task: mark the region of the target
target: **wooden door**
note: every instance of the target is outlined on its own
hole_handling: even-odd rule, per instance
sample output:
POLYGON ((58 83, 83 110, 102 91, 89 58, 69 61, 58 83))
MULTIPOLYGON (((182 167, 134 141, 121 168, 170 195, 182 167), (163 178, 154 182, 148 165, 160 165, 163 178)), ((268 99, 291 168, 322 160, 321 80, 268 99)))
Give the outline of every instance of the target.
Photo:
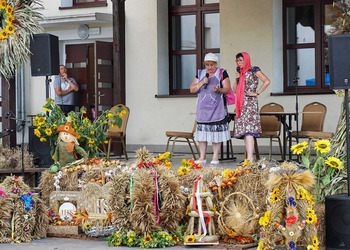
POLYGON ((93 76, 94 68, 94 58, 93 60, 94 52, 94 44, 75 44, 73 45, 66 45, 66 62, 67 72, 69 76, 75 78, 75 79, 79 86, 79 91, 75 93, 75 105, 80 107, 85 106, 87 109, 87 114, 90 119, 92 117, 91 110, 94 105, 94 101, 93 97, 94 93, 94 80, 93 76))
POLYGON ((95 99, 96 115, 98 116, 105 110, 109 110, 112 106, 117 105, 113 103, 113 42, 106 42, 96 41, 95 44, 94 56, 95 66, 95 99))

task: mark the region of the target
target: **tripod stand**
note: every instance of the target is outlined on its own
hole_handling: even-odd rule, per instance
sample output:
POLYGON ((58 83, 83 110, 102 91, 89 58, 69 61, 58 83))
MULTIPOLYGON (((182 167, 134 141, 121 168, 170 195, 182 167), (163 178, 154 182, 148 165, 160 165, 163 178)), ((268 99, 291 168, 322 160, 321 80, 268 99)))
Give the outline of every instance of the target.
MULTIPOLYGON (((27 122, 30 122, 24 119, 20 119, 16 118, 16 117, 11 111, 7 114, 6 118, 9 119, 15 120, 20 122, 21 130, 22 130, 21 151, 21 173, 24 178, 25 171, 24 170, 24 138, 25 126, 27 122)), ((4 136, 6 136, 10 135, 11 130, 10 130, 7 135, 4 136)))

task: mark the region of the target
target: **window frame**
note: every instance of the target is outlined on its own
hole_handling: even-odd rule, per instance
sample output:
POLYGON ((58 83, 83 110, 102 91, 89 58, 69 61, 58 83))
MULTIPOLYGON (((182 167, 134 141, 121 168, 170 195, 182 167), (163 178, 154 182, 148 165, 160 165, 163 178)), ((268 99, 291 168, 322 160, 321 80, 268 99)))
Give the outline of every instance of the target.
MULTIPOLYGON (((169 14, 169 95, 196 95, 190 93, 189 89, 173 89, 173 55, 196 55, 196 69, 199 69, 203 68, 203 62, 205 54, 210 52, 215 53, 220 53, 220 48, 215 48, 205 49, 204 26, 204 18, 205 14, 220 13, 219 7, 219 3, 215 3, 205 4, 204 1, 206 0, 196 0, 194 5, 178 6, 172 6, 172 0, 168 0, 169 14), (183 15, 195 15, 196 25, 196 49, 192 50, 173 50, 173 33, 172 24, 173 16, 181 16, 183 15)), ((194 71, 193 79, 196 74, 194 71)))
POLYGON ((76 7, 90 7, 103 6, 107 6, 107 0, 102 1, 94 0, 94 2, 78 3, 77 4, 77 0, 73 0, 73 8, 76 7))
POLYGON ((329 87, 329 85, 325 85, 325 69, 324 67, 325 49, 328 48, 328 43, 325 39, 324 29, 325 17, 325 5, 333 3, 333 0, 283 0, 283 88, 283 93, 296 93, 296 86, 288 86, 288 64, 287 51, 290 49, 300 49, 311 48, 315 49, 315 86, 298 86, 298 92, 307 94, 324 93, 334 93, 329 87), (292 7, 299 7, 301 6, 313 6, 314 12, 314 21, 315 43, 287 44, 287 8, 292 7))

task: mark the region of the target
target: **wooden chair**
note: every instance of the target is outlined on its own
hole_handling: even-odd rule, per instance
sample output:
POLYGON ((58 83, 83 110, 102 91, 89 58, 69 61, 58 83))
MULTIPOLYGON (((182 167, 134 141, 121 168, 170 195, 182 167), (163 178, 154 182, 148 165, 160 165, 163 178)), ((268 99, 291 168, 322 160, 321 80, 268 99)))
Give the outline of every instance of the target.
MULTIPOLYGON (((298 133, 298 138, 303 138, 308 139, 309 146, 314 139, 329 139, 333 137, 334 133, 330 132, 323 132, 324 121, 327 109, 326 106, 318 102, 313 102, 306 105, 303 110, 302 117, 302 124, 301 129, 298 133)), ((297 137, 297 131, 292 131, 291 136, 295 138, 297 137)))
MULTIPOLYGON (((279 143, 279 147, 282 160, 286 159, 285 158, 283 153, 281 141, 280 137, 281 125, 280 121, 278 121, 277 117, 270 115, 267 116, 263 115, 264 116, 260 116, 261 125, 262 129, 262 133, 260 134, 260 138, 269 138, 270 140, 269 153, 269 160, 271 160, 272 152, 272 142, 274 141, 279 143)), ((272 102, 265 105, 260 109, 260 113, 267 112, 283 112, 284 110, 283 106, 279 104, 272 102)), ((259 156, 257 138, 254 137, 256 148, 255 147, 256 155, 259 156)))
MULTIPOLYGON (((125 155, 126 160, 128 160, 128 157, 124 140, 126 131, 127 124, 130 112, 129 108, 123 105, 123 104, 119 104, 115 106, 114 106, 109 110, 114 114, 117 109, 121 107, 122 108, 126 111, 125 115, 121 117, 122 121, 122 124, 120 128, 117 126, 110 126, 105 135, 108 141, 108 146, 107 157, 109 160, 110 156, 111 145, 112 141, 116 142, 120 141, 122 145, 123 151, 125 155)), ((106 151, 105 146, 103 143, 104 150, 106 151)), ((110 120, 111 122, 112 118, 111 116, 110 120)))
POLYGON ((177 142, 187 142, 193 155, 194 159, 196 159, 196 158, 195 154, 191 145, 191 143, 193 143, 196 149, 198 155, 199 157, 199 152, 198 147, 194 139, 194 133, 196 129, 197 121, 195 121, 192 132, 186 132, 170 131, 166 131, 166 135, 168 138, 166 149, 166 153, 168 150, 168 149, 170 141, 174 142, 173 143, 171 152, 174 152, 175 144, 177 142))

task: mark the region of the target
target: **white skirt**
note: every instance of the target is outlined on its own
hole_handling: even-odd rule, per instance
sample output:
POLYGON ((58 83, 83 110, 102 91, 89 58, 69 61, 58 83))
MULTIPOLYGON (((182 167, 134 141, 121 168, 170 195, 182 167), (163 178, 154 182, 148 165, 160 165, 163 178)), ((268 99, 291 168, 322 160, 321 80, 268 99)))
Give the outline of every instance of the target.
POLYGON ((223 142, 230 140, 231 137, 229 129, 229 123, 226 122, 222 124, 213 124, 213 125, 209 123, 203 124, 197 124, 195 134, 194 132, 194 137, 195 141, 199 141, 212 142, 216 143, 223 142))

